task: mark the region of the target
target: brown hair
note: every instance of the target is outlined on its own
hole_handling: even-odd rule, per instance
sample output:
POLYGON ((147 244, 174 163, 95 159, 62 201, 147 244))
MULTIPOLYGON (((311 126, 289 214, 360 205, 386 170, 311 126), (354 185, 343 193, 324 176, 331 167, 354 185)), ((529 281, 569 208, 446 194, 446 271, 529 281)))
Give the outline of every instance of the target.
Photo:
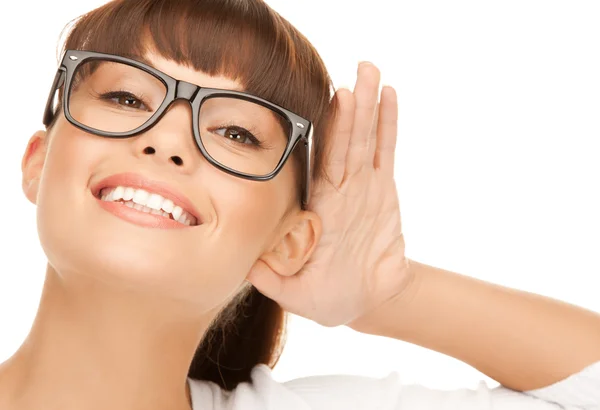
MULTIPOLYGON (((62 52, 67 49, 88 50, 132 57, 143 56, 149 50, 156 51, 163 57, 211 75, 224 75, 239 81, 246 91, 280 105, 312 121, 315 127, 313 148, 315 155, 312 180, 329 179, 324 171, 326 139, 337 105, 336 99, 332 98, 333 86, 323 62, 315 49, 302 34, 261 0, 115 0, 82 16, 75 21, 66 38, 62 52)), ((213 381, 226 390, 234 389, 240 382, 249 381, 252 368, 261 363, 273 368, 279 359, 284 341, 286 314, 277 303, 261 294, 252 286, 248 286, 229 302, 212 323, 196 351, 187 375, 193 379, 213 381)), ((304 168, 302 150, 297 149, 293 155, 298 175, 304 168)), ((300 186, 298 182, 297 198, 299 202, 300 186)))

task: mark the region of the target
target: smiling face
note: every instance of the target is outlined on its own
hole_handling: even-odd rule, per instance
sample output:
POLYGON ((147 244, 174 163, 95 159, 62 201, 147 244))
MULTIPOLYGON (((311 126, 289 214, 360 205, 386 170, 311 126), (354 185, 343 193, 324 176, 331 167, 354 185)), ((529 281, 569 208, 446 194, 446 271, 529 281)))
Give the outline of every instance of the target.
MULTIPOLYGON (((276 177, 268 181, 252 181, 230 175, 211 165, 200 153, 192 136, 192 114, 188 103, 177 101, 154 127, 135 137, 120 139, 105 138, 90 134, 71 125, 61 113, 48 133, 38 132, 31 140, 23 161, 25 194, 36 205, 39 239, 52 267, 62 275, 88 275, 126 287, 134 287, 161 297, 190 303, 196 312, 212 309, 234 295, 257 260, 261 260, 283 274, 294 274, 307 259, 315 237, 314 214, 300 210, 296 184, 301 183, 291 159, 276 177), (170 208, 177 206, 198 215, 198 224, 183 224, 166 215, 149 215, 120 203, 109 203, 105 195, 121 185, 117 201, 147 201, 155 193, 154 202, 146 206, 162 208, 165 199, 173 202, 170 208), (152 218, 157 221, 163 218, 170 224, 152 224, 152 218), (147 197, 132 190, 144 187, 147 197), (43 143, 35 145, 39 137, 43 143)), ((244 91, 242 84, 222 76, 212 76, 150 53, 147 58, 154 67, 178 79, 207 87, 244 91)))

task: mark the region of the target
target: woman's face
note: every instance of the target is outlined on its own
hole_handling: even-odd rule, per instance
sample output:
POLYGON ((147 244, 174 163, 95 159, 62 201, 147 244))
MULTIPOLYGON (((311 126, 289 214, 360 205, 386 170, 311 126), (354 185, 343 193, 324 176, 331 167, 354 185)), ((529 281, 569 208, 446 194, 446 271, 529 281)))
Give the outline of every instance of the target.
MULTIPOLYGON (((212 309, 237 292, 251 268, 260 258, 269 263, 268 258, 292 252, 289 247, 304 248, 311 239, 305 228, 300 228, 300 233, 290 233, 302 224, 304 214, 296 204, 296 178, 291 160, 274 179, 265 182, 251 181, 230 175, 212 166, 201 154, 195 145, 191 127, 191 109, 187 103, 176 102, 156 126, 137 136, 123 139, 104 138, 87 133, 71 125, 62 113, 47 136, 44 132, 36 133, 46 141, 32 152, 24 157, 24 188, 30 180, 39 177, 39 184, 26 191, 28 198, 37 205, 38 230, 42 246, 52 267, 66 279, 70 275, 88 275, 126 287, 133 287, 167 298, 192 304, 196 312, 212 309), (123 219, 104 209, 92 192, 92 187, 105 178, 119 173, 135 173, 154 181, 158 181, 187 197, 202 219, 202 224, 171 229, 142 226, 123 219)), ((147 55, 154 67, 176 78, 203 86, 243 91, 241 84, 224 77, 213 77, 154 55, 147 55)), ((289 269, 299 269, 299 264, 289 269)))

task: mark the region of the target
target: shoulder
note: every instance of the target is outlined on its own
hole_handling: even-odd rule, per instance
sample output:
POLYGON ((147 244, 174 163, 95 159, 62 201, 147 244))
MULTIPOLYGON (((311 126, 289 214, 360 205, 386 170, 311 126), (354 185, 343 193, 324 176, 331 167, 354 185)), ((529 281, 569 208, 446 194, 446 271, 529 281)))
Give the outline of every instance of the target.
POLYGON ((271 369, 267 365, 257 364, 251 372, 251 383, 241 383, 232 391, 224 391, 216 383, 200 380, 188 379, 192 401, 193 410, 208 408, 216 410, 278 410, 282 409, 291 410, 312 410, 302 398, 284 384, 278 382, 273 378, 271 369))
POLYGON ((282 383, 287 388, 305 401, 311 410, 325 409, 329 410, 340 409, 396 409, 393 404, 397 402, 398 394, 397 389, 401 386, 399 374, 395 371, 382 378, 376 378, 354 375, 321 375, 298 378, 282 383))
POLYGON ((275 380, 269 367, 262 364, 255 366, 251 373, 252 383, 242 383, 232 392, 222 391, 219 386, 211 382, 190 380, 190 387, 194 409, 211 408, 218 410, 280 410, 353 410, 379 409, 384 410, 437 410, 441 408, 448 410, 522 410, 556 410, 565 408, 578 409, 600 409, 600 361, 578 373, 547 387, 527 392, 518 392, 502 386, 491 388, 482 380, 476 389, 438 390, 415 384, 402 384, 398 372, 392 372, 382 378, 348 375, 313 376, 294 379, 282 383, 275 380))
POLYGON ((270 367, 260 363, 251 371, 252 383, 240 383, 232 392, 223 391, 216 383, 189 379, 193 405, 193 409, 210 408, 217 410, 252 410, 256 409, 267 410, 284 409, 288 410, 385 409, 396 409, 398 401, 398 389, 400 385, 398 373, 394 372, 383 378, 374 378, 351 375, 327 375, 303 377, 280 383, 274 379, 270 367))
POLYGON ((553 384, 539 389, 522 392, 513 390, 504 386, 489 387, 485 381, 480 381, 475 389, 465 388, 450 390, 435 389, 415 384, 403 384, 397 371, 393 372, 382 378, 343 375, 315 376, 297 379, 282 384, 303 399, 313 410, 327 409, 362 410, 370 409, 401 410, 438 410, 442 408, 448 410, 557 410, 566 408, 576 410, 600 410, 600 360, 564 379, 553 384))

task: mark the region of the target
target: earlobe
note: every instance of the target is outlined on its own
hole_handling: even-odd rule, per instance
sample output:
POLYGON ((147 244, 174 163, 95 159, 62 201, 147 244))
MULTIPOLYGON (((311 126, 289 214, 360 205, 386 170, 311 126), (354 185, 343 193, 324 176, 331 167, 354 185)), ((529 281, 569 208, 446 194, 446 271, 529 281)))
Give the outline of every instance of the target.
POLYGON ((44 164, 46 152, 46 137, 47 133, 44 131, 36 131, 29 140, 23 157, 21 165, 23 177, 22 180, 22 188, 28 200, 34 204, 37 202, 37 195, 41 173, 44 164))
POLYGON ((320 217, 312 211, 300 211, 287 226, 287 230, 279 242, 271 249, 264 253, 254 265, 246 279, 250 282, 260 291, 267 294, 272 294, 275 290, 268 287, 280 286, 281 282, 293 276, 301 270, 314 251, 321 237, 322 231, 322 223, 320 217))

